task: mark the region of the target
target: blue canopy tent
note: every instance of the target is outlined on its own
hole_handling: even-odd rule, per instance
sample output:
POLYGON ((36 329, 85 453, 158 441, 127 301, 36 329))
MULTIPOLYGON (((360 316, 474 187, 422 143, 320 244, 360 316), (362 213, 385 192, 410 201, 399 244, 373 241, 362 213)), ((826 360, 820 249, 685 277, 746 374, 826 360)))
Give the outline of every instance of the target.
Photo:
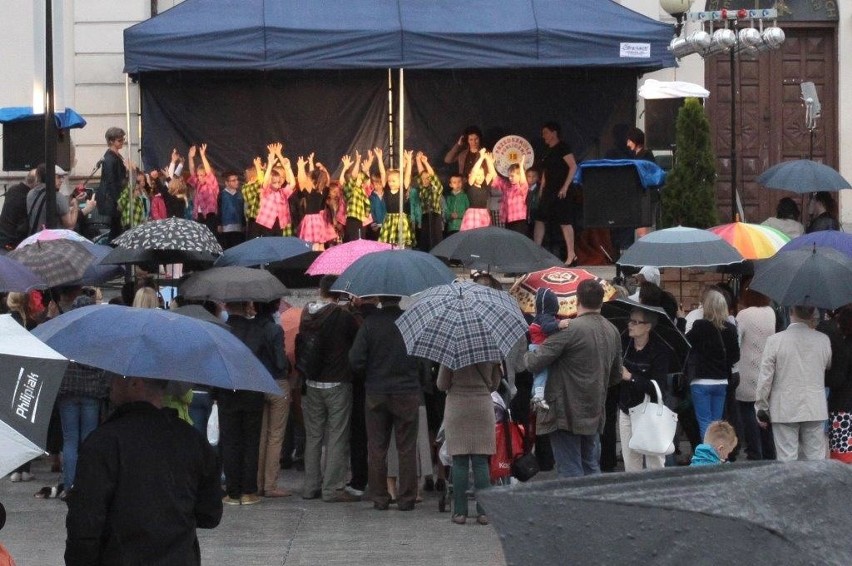
POLYGON ((270 141, 282 136, 291 155, 317 150, 318 155, 334 164, 345 151, 389 144, 388 109, 406 103, 405 132, 395 140, 435 156, 456 139, 461 129, 471 123, 484 123, 486 144, 507 133, 519 133, 536 140, 540 123, 550 118, 572 126, 565 136, 578 148, 593 146, 615 111, 625 121, 633 120, 636 75, 676 64, 667 47, 672 35, 672 27, 643 16, 609 0, 429 0, 330 0, 308 3, 292 0, 188 0, 125 31, 125 72, 137 78, 142 86, 143 159, 148 167, 162 165, 171 148, 206 141, 214 164, 234 170, 248 163, 270 141), (398 96, 405 68, 405 96, 398 96), (388 69, 400 69, 396 83, 388 69), (396 100, 388 103, 389 86, 396 100), (235 138, 248 147, 236 147, 235 138))

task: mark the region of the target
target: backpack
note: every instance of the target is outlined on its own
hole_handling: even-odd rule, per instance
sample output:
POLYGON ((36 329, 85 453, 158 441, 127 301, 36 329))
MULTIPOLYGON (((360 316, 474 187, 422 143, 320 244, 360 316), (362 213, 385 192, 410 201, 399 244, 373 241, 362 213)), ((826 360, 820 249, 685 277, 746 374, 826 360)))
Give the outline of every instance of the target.
POLYGON ((324 346, 327 341, 329 323, 336 319, 339 314, 338 308, 334 307, 335 311, 329 315, 317 329, 306 330, 300 329, 295 340, 295 368, 304 380, 316 380, 322 372, 324 365, 324 346))

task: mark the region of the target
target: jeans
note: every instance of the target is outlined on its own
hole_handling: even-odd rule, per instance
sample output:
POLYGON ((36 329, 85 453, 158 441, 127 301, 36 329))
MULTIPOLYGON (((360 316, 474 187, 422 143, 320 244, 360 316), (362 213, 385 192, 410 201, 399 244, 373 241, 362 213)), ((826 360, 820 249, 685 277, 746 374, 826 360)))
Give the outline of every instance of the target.
POLYGON ((559 477, 578 477, 601 474, 599 463, 600 457, 600 442, 598 434, 588 435, 578 435, 562 430, 556 430, 549 435, 559 477))
POLYGON ((209 391, 193 390, 193 395, 189 407, 189 414, 195 428, 201 432, 206 438, 207 434, 207 425, 212 409, 213 403, 209 391))
MULTIPOLYGON (((549 375, 549 368, 544 368, 534 374, 533 381, 532 394, 535 395, 537 388, 541 387, 542 388, 546 387, 547 380, 549 375)), ((540 347, 540 344, 529 344, 528 349, 531 352, 537 351, 540 347)))
POLYGON ((72 487, 75 477, 79 448, 88 435, 98 426, 100 413, 101 400, 91 397, 78 396, 61 399, 58 404, 63 437, 63 459, 64 463, 63 480, 66 491, 72 487))
MULTIPOLYGON (((452 455, 453 509, 453 514, 467 516, 468 512, 468 497, 467 493, 469 485, 469 467, 473 467, 474 485, 477 492, 491 487, 489 471, 488 456, 479 454, 452 455)), ((483 515, 484 511, 477 501, 477 515, 483 515)))
POLYGON ((709 425, 714 421, 722 419, 724 413, 726 398, 727 384, 708 385, 698 384, 691 384, 690 387, 695 414, 697 420, 699 425, 699 431, 702 441, 709 425))

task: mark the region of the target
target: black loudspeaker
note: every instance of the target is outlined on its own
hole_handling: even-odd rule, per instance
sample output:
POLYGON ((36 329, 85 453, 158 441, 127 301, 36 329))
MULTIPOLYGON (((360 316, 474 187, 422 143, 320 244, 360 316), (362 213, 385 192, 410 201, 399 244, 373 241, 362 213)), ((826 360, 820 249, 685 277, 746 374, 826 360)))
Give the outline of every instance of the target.
POLYGON ((625 166, 612 166, 584 167, 582 176, 584 227, 613 228, 632 228, 653 225, 659 206, 659 191, 654 189, 643 189, 636 168, 630 164, 625 166))
MULTIPOLYGON (((44 122, 40 119, 7 123, 3 125, 3 171, 27 171, 34 168, 45 161, 44 122)), ((56 160, 56 164, 68 172, 71 167, 71 143, 69 129, 58 130, 56 160)))
POLYGON ((650 99, 645 101, 645 122, 646 148, 664 150, 669 150, 676 142, 676 122, 678 113, 684 102, 685 98, 675 98, 671 99, 650 99))

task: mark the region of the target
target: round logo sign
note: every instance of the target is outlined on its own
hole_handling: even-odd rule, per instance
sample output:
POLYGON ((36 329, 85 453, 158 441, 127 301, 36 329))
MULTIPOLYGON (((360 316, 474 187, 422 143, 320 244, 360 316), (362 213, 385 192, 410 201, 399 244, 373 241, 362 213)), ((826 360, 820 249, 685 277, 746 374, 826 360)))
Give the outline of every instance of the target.
POLYGON ((534 153, 531 145, 525 138, 515 135, 510 135, 502 138, 494 144, 492 152, 496 168, 499 173, 504 176, 508 176, 508 170, 510 165, 515 164, 519 164, 523 155, 525 158, 525 168, 532 167, 534 160, 534 153))

